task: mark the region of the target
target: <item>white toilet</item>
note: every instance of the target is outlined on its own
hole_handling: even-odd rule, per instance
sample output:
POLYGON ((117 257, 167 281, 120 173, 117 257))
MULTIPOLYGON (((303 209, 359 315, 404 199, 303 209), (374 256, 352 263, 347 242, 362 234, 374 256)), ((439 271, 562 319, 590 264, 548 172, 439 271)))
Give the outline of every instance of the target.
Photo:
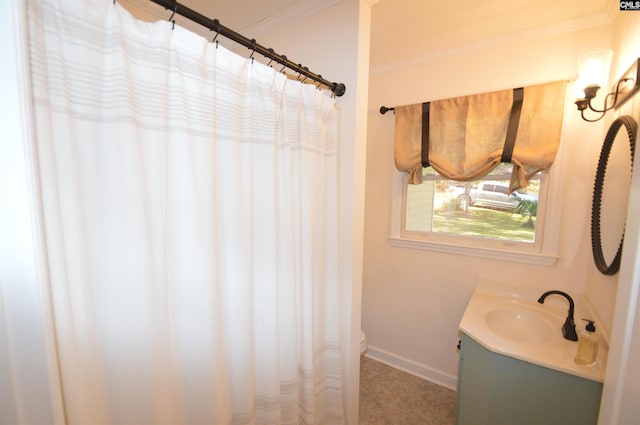
POLYGON ((367 341, 366 334, 361 329, 360 338, 360 354, 363 355, 366 351, 368 346, 367 341))

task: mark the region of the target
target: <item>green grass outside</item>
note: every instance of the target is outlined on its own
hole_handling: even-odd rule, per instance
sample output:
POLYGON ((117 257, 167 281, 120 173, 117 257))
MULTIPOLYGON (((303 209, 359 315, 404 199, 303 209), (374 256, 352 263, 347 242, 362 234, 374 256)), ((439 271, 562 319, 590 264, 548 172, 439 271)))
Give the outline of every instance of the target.
POLYGON ((433 231, 463 235, 530 242, 535 241, 535 217, 532 218, 533 225, 528 224, 529 218, 517 213, 474 207, 469 207, 467 212, 455 210, 442 210, 434 211, 433 222, 433 231))

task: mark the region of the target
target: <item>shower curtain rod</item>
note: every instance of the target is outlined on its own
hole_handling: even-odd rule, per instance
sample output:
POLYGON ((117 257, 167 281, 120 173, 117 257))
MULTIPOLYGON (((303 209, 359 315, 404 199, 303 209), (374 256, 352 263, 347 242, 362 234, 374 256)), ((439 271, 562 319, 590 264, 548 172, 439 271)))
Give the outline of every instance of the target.
POLYGON ((290 69, 303 76, 319 83, 329 88, 338 97, 343 95, 346 90, 346 86, 342 83, 338 83, 327 80, 320 75, 311 72, 308 68, 290 61, 286 56, 275 53, 273 49, 257 44, 255 39, 250 39, 220 24, 218 19, 210 19, 199 13, 173 0, 149 0, 176 14, 178 14, 211 30, 216 32, 217 35, 221 35, 258 53, 272 61, 276 62, 290 69))

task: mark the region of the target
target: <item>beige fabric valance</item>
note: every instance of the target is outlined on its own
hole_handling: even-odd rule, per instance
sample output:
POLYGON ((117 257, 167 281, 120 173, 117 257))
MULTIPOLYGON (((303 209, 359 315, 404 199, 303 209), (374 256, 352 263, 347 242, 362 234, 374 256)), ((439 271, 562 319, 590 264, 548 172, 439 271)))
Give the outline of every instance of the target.
MULTIPOLYGON (((434 101, 428 104, 418 104, 395 107, 396 122, 395 127, 395 162, 398 170, 410 173, 410 184, 420 184, 422 180, 422 143, 423 133, 428 134, 428 162, 435 170, 446 178, 463 181, 474 180, 485 175, 501 162, 511 116, 515 109, 514 90, 499 91, 434 101), (423 116, 428 124, 423 127, 423 116)), ((527 186, 530 178, 538 172, 549 168, 554 161, 561 137, 566 81, 525 87, 520 92, 522 99, 516 119, 517 126, 513 127, 510 132, 517 132, 510 162, 514 165, 511 183, 511 190, 527 186)))

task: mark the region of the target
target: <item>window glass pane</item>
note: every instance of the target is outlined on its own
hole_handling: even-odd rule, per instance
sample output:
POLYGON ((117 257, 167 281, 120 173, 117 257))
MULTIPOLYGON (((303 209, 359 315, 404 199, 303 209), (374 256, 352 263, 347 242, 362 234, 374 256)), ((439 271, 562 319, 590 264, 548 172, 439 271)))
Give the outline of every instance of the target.
POLYGON ((532 179, 528 187, 508 195, 508 189, 511 172, 511 164, 501 164, 485 180, 470 182, 460 182, 447 180, 434 173, 429 169, 425 169, 423 185, 407 185, 405 230, 411 232, 425 232, 533 243, 536 237, 536 219, 540 188, 540 177, 532 179))

